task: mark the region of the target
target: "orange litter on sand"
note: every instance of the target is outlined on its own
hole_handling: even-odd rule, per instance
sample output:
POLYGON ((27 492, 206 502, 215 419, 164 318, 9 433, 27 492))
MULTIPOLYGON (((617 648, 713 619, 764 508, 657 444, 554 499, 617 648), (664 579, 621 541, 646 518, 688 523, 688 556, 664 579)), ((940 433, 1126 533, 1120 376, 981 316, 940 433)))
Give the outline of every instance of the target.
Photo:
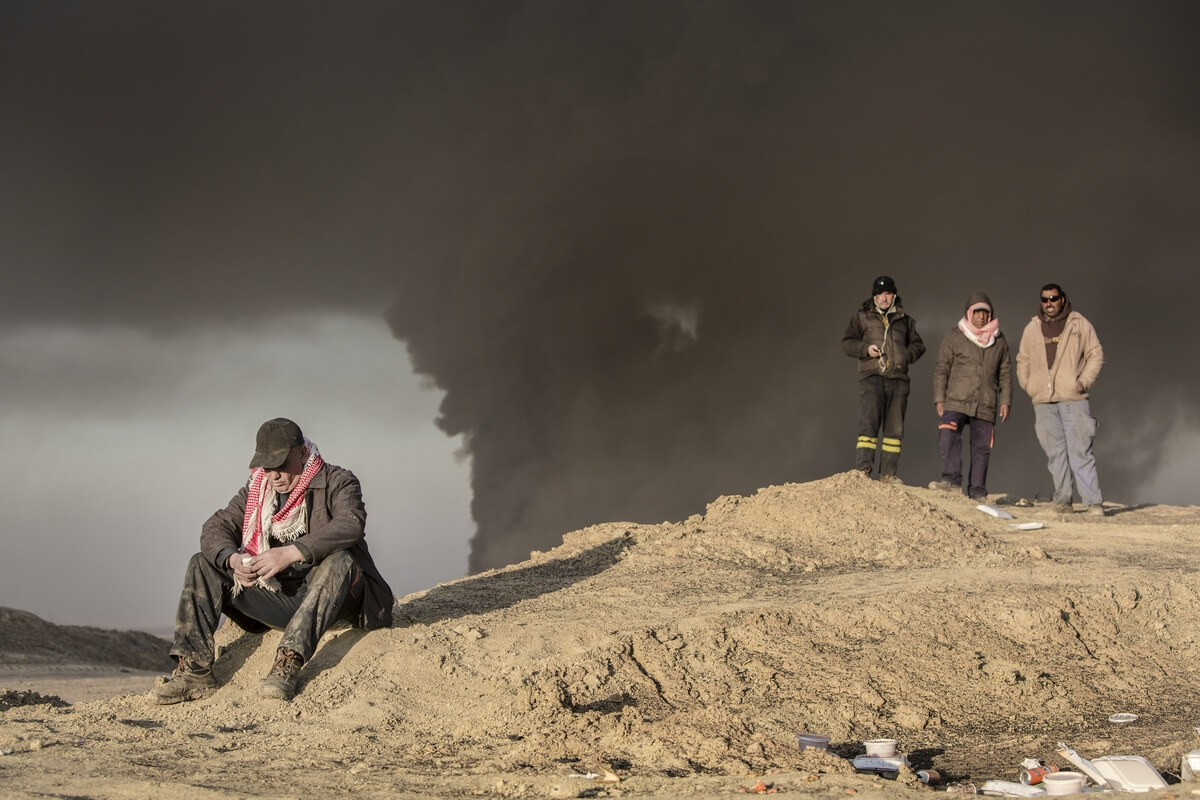
POLYGON ((772 784, 768 784, 760 779, 756 781, 755 786, 748 788, 743 786, 738 788, 738 791, 743 792, 750 792, 762 794, 766 794, 777 793, 778 789, 772 784))

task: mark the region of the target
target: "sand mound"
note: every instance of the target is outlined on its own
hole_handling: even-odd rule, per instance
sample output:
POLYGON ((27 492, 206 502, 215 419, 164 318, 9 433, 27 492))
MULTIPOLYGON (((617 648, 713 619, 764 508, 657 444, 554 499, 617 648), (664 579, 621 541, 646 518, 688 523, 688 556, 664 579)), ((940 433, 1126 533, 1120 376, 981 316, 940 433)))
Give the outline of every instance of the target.
MULTIPOLYGON (((859 780, 842 758, 797 750, 795 735, 807 731, 829 734, 839 755, 860 753, 863 738, 897 737, 916 768, 933 766, 953 778, 1014 778, 1020 757, 1053 757, 1053 743, 1065 739, 1090 756, 1114 752, 1145 755, 1168 771, 1194 743, 1200 606, 1191 554, 1200 516, 1198 509, 1121 509, 1107 519, 1048 519, 1044 508, 1012 509, 1022 519, 1046 519, 1047 529, 1025 533, 978 512, 964 497, 875 483, 850 472, 803 485, 771 486, 750 497, 721 497, 702 514, 674 525, 602 524, 566 535, 561 546, 511 567, 456 581, 402 599, 392 630, 331 636, 304 670, 302 692, 290 705, 261 700, 254 695, 278 639, 225 631, 217 675, 227 683, 214 697, 180 707, 158 707, 139 695, 51 710, 18 724, 8 711, 3 729, 9 737, 81 737, 91 779, 128 782, 170 779, 172 791, 204 784, 208 796, 240 796, 246 784, 285 794, 297 775, 315 795, 473 794, 567 796, 598 791, 576 775, 607 767, 620 775, 623 794, 727 794, 748 774, 776 773, 781 789, 818 780, 825 787, 854 787, 859 780), (1137 712, 1143 720, 1122 728, 1106 723, 1112 711, 1137 712)), ((908 772, 886 792, 923 791, 908 772)), ((44 748, 26 766, 49 770, 44 748)))
POLYGON ((26 611, 0 607, 0 664, 50 664, 54 663, 101 664, 143 670, 159 670, 171 667, 172 662, 168 655, 170 644, 161 638, 142 632, 108 630, 87 626, 63 626, 47 622, 26 611))

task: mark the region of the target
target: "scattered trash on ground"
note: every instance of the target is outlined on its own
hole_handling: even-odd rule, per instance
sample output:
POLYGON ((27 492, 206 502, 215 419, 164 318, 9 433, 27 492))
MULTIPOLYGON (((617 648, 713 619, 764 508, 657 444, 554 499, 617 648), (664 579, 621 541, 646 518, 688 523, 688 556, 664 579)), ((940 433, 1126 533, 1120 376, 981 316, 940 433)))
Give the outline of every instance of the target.
POLYGON ((1130 713, 1115 713, 1108 717, 1108 722, 1116 724, 1122 724, 1132 722, 1138 720, 1138 715, 1130 713))
POLYGON ((897 753, 898 742, 894 739, 876 739, 863 742, 866 753, 856 756, 852 760, 852 764, 857 771, 874 773, 886 778, 896 778, 901 767, 911 767, 910 763, 905 755, 897 753))
MULTIPOLYGON (((1021 762, 1020 783, 1000 780, 989 780, 977 786, 973 784, 950 784, 946 792, 1016 797, 1059 796, 1072 795, 1090 791, 1145 792, 1166 787, 1166 782, 1156 768, 1144 757, 1120 755, 1085 758, 1061 741, 1056 752, 1079 771, 1062 770, 1056 765, 1043 763, 1032 758, 1021 762)), ((1200 750, 1185 755, 1181 771, 1181 780, 1190 780, 1195 770, 1200 770, 1200 750), (1189 765, 1188 757, 1194 754, 1195 760, 1189 765)))
MULTIPOLYGON (((1118 755, 1085 758, 1064 743, 1058 742, 1056 752, 1079 771, 1061 769, 1058 764, 1027 758, 1021 761, 1016 780, 990 780, 980 783, 954 781, 945 786, 945 792, 953 794, 977 794, 1008 797, 1066 796, 1090 791, 1145 792, 1167 787, 1167 783, 1160 772, 1143 756, 1118 755)), ((906 754, 898 752, 898 741, 894 739, 873 739, 862 742, 865 753, 854 756, 851 762, 856 771, 876 774, 883 778, 896 779, 903 768, 912 769, 906 754)), ((1179 777, 1184 781, 1200 780, 1200 748, 1183 755, 1179 777)), ((797 734, 800 750, 811 749, 828 750, 829 737, 821 734, 797 734)), ((927 786, 941 785, 943 778, 936 769, 922 769, 915 772, 916 777, 927 786)), ((759 781, 753 788, 740 787, 741 792, 774 793, 773 786, 759 781)), ((1115 723, 1133 722, 1138 718, 1136 714, 1118 713, 1108 718, 1115 723)))
POLYGON ((1024 523, 1011 523, 1010 526, 1015 529, 1025 531, 1036 530, 1044 528, 1044 523, 1040 522, 1026 522, 1024 523))

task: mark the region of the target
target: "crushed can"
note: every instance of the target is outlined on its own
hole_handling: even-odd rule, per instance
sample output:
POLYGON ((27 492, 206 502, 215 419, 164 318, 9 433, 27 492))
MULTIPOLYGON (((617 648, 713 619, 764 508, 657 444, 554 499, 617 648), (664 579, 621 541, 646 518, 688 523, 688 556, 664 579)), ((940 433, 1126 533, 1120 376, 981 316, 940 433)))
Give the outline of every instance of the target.
POLYGON ((917 777, 925 784, 930 785, 938 785, 941 781, 941 776, 936 770, 931 769, 927 770, 918 770, 916 773, 917 777))
POLYGON ((1045 764, 1034 767, 1029 767, 1022 769, 1019 776, 1022 784, 1029 785, 1036 785, 1041 783, 1046 775, 1060 771, 1058 766, 1051 764, 1045 764))
POLYGON ((946 787, 946 792, 956 794, 978 794, 978 789, 974 783, 952 783, 946 787))

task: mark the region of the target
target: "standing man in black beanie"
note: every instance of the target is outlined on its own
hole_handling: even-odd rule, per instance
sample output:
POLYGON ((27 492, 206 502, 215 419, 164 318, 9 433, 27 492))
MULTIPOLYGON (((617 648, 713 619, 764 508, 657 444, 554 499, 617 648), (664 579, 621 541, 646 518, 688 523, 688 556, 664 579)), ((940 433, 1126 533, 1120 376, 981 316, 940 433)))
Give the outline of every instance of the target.
POLYGON ((847 356, 858 359, 860 418, 856 449, 856 469, 869 476, 872 472, 877 449, 881 451, 879 470, 880 482, 901 483, 897 473, 909 387, 908 365, 923 356, 926 348, 916 328, 915 320, 904 312, 894 279, 880 275, 873 283, 871 296, 851 318, 842 340, 842 349, 847 356))

